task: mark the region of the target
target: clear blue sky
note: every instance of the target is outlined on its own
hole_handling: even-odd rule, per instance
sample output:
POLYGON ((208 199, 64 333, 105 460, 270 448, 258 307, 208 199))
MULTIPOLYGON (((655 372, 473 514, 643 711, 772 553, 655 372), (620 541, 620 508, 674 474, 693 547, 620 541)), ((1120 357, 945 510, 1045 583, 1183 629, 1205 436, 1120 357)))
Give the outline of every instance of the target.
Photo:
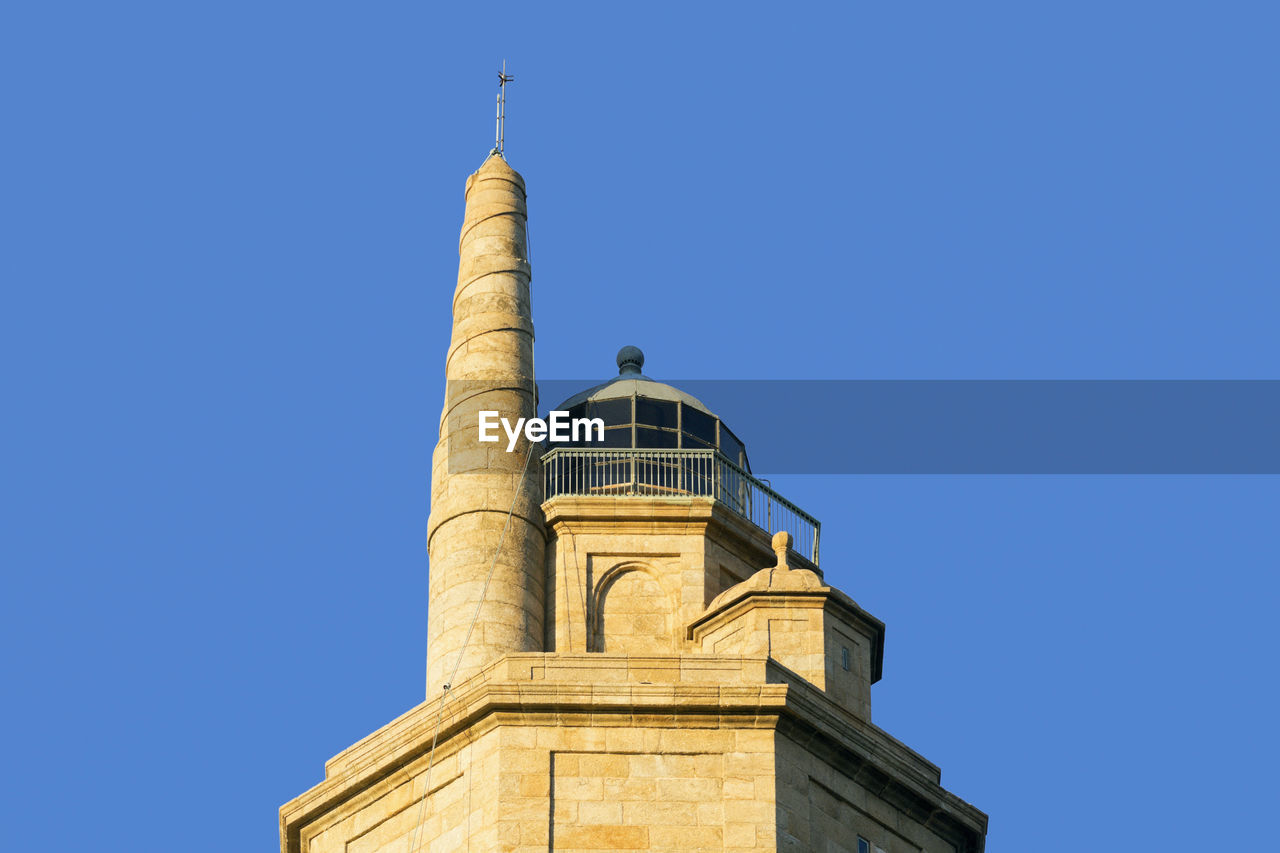
MULTIPOLYGON (((0 11, 3 422, 5 837, 6 849, 272 850, 279 805, 320 780, 324 760, 421 700, 426 608, 425 530, 464 181, 490 148, 495 71, 504 57, 513 73, 507 154, 529 183, 540 374, 607 378, 619 345, 642 345, 656 378, 1280 378, 1276 7, 1271 3, 1075 2, 656 5, 476 4, 446 12, 429 3, 33 3, 0 11)), ((875 721, 942 767, 945 786, 991 814, 990 851, 1167 850, 1190 843, 1255 850, 1277 806, 1278 477, 802 477, 781 475, 774 485, 824 522, 823 563, 833 581, 888 624, 884 679, 873 691, 875 721)))

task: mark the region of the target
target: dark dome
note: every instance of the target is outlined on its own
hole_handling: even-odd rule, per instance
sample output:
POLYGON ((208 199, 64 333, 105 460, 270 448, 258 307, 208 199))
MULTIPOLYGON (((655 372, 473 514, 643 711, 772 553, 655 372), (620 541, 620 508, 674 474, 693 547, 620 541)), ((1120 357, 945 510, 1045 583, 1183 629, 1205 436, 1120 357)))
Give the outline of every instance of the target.
POLYGON ((574 395, 555 408, 575 417, 600 418, 605 422, 605 441, 555 445, 607 448, 718 450, 732 461, 749 471, 745 448, 728 427, 701 401, 678 388, 643 375, 644 355, 638 347, 628 346, 620 350, 617 357, 619 376, 574 395))

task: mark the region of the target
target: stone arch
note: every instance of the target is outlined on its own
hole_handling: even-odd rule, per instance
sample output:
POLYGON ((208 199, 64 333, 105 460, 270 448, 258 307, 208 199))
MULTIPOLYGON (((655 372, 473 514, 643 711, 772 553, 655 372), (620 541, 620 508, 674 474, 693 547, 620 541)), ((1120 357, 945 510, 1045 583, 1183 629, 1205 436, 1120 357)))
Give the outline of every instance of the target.
POLYGON ((627 563, 608 569, 596 587, 592 637, 592 651, 620 654, 669 654, 674 651, 673 632, 674 615, 669 596, 663 589, 656 574, 645 564, 627 563))

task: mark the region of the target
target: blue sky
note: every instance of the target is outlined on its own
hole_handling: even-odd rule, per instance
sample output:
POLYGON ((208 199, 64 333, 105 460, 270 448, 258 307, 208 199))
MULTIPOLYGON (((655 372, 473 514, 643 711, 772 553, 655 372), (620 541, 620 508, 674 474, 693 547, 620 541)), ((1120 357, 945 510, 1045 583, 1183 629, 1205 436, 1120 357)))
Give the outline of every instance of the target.
MULTIPOLYGON (((590 5, 479 4, 442 10, 420 3, 45 3, 0 12, 0 102, 6 125, 0 180, 0 353, 5 359, 5 594, 0 599, 7 695, 6 845, 14 849, 272 849, 279 805, 321 780, 324 760, 422 699, 430 452, 436 437, 464 181, 490 148, 495 70, 504 57, 513 73, 506 150, 529 184, 538 370, 543 377, 608 377, 621 344, 643 346, 650 376, 714 379, 1280 379, 1276 57, 1271 3, 1112 3, 590 5)), ((988 850, 1165 849, 1198 837, 1219 847, 1255 846, 1277 801, 1277 477, 786 476, 774 486, 822 521, 826 575, 888 624, 884 679, 872 693, 875 722, 942 766, 944 785, 992 815, 988 850)))

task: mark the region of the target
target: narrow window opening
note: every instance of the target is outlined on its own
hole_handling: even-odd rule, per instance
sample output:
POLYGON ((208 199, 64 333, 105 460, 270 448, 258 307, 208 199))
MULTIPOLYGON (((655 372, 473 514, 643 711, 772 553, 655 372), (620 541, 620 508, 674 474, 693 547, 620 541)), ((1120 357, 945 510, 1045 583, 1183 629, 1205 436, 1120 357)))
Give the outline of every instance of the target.
MULTIPOLYGON (((850 655, 848 647, 842 647, 841 652, 841 661, 842 669, 846 671, 850 671, 850 655)), ((861 849, 859 853, 862 853, 861 849)))

